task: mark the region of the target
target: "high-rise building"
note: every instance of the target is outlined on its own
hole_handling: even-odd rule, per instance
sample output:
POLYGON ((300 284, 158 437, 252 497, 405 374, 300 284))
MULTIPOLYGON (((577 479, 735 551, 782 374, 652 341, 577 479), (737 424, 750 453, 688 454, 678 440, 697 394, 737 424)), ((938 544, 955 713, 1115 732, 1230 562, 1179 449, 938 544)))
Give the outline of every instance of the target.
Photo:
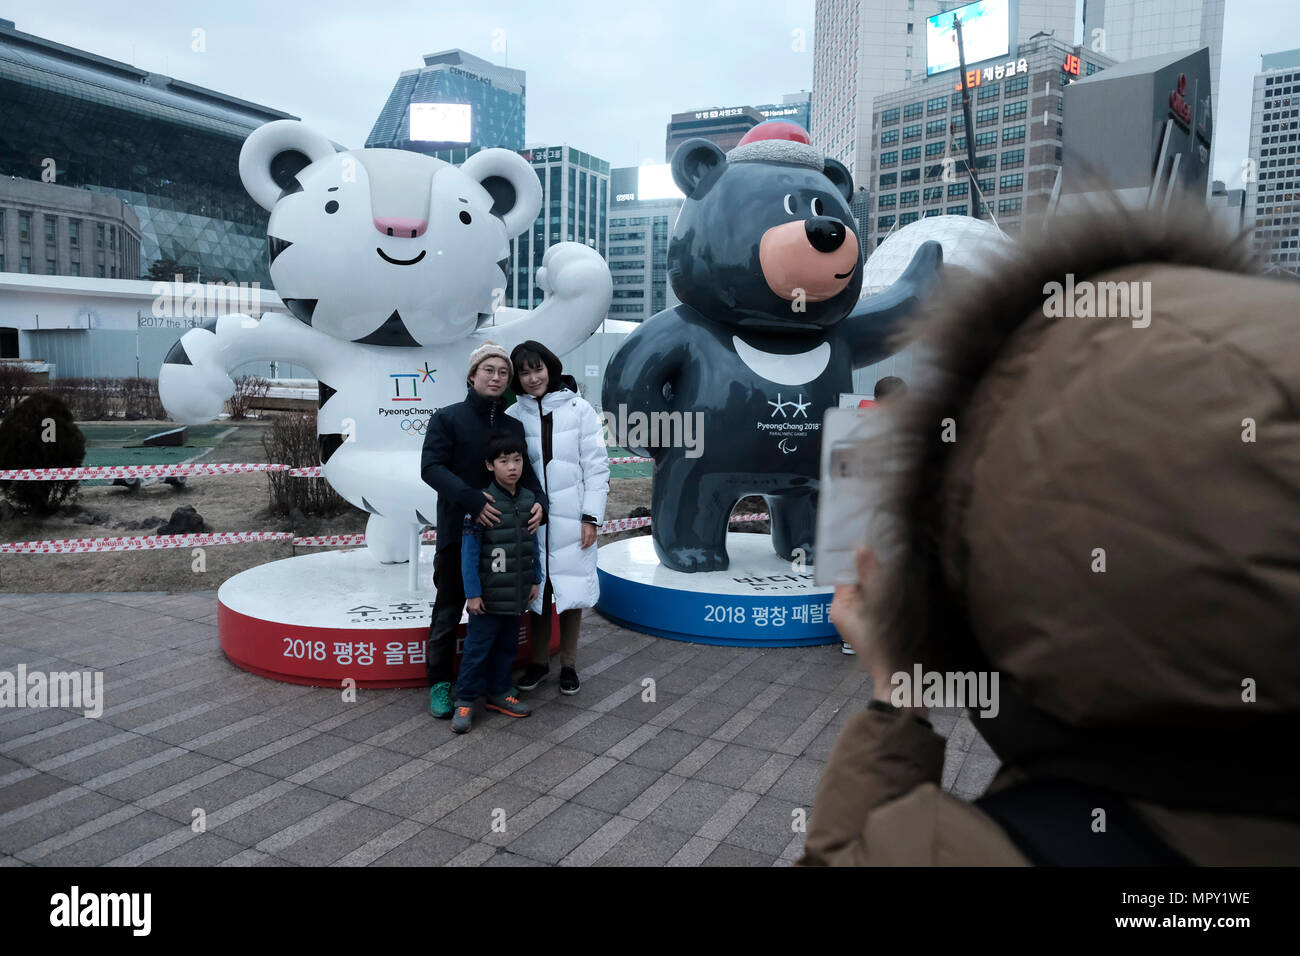
MULTIPOLYGON (((927 20, 968 4, 943 0, 816 0, 811 131, 813 144, 844 163, 855 176, 868 169, 873 130, 874 98, 927 78, 927 69, 936 66, 927 59, 927 20)), ((1077 0, 985 0, 1007 19, 1008 45, 990 56, 1016 57, 1016 42, 1043 32, 1070 46, 1075 41, 1077 0)), ((969 52, 968 63, 980 58, 969 52)))
POLYGON ((518 152, 532 164, 543 190, 542 206, 531 230, 511 239, 511 266, 508 270, 504 305, 521 309, 535 308, 545 299, 545 293, 536 283, 537 270, 542 266, 546 249, 564 240, 586 244, 605 257, 607 251, 610 169, 608 162, 571 147, 536 145, 518 152))
POLYGON ((664 196, 664 188, 646 188, 645 182, 663 186, 665 167, 626 167, 612 169, 610 177, 611 195, 609 245, 607 259, 613 281, 613 298, 609 313, 611 319, 642 321, 680 302, 673 292, 667 275, 667 246, 674 224, 684 202, 682 196, 664 196))
POLYGON ((811 99, 808 91, 784 95, 782 103, 753 106, 713 107, 673 114, 667 127, 665 161, 671 161, 673 154, 681 143, 693 138, 708 138, 726 152, 735 147, 747 132, 760 123, 770 120, 788 121, 807 129, 810 121, 811 99))
POLYGON ((1104 53, 1118 62, 1160 54, 1189 51, 1203 47, 1209 47, 1212 116, 1218 116, 1219 104, 1218 97, 1225 0, 1083 0, 1083 45, 1089 49, 1104 53))
POLYGON ((1300 276, 1300 48, 1266 55, 1261 58, 1261 70, 1254 78, 1249 152, 1248 167, 1245 208, 1246 221, 1255 225, 1254 240, 1270 269, 1300 276))
POLYGON ((952 69, 876 97, 873 144, 866 185, 874 196, 874 213, 868 217, 868 254, 896 227, 904 226, 923 216, 970 215, 973 201, 981 201, 980 216, 993 218, 1004 232, 1015 233, 1026 215, 1044 210, 1062 164, 1063 89, 1077 77, 1085 77, 1114 64, 1109 58, 1045 35, 1018 43, 1017 57, 968 63, 967 78, 974 126, 976 179, 981 200, 974 200, 967 165, 967 140, 959 70, 952 69))
POLYGON ((525 141, 525 71, 498 66, 462 50, 454 49, 424 56, 424 67, 401 72, 365 143, 366 147, 399 148, 424 153, 458 165, 479 148, 500 147, 522 151, 525 141))
MULTIPOLYGON (((238 175, 238 157, 245 138, 253 129, 276 119, 297 119, 289 114, 17 31, 12 21, 0 19, 0 175, 28 180, 38 187, 50 183, 107 194, 130 205, 139 229, 138 269, 146 273, 153 262, 165 258, 198 270, 203 279, 269 283, 266 247, 267 212, 248 196, 238 175)), ((44 271, 46 256, 34 253, 33 271, 44 271)), ((18 272, 18 264, 6 253, 6 269, 18 272)))

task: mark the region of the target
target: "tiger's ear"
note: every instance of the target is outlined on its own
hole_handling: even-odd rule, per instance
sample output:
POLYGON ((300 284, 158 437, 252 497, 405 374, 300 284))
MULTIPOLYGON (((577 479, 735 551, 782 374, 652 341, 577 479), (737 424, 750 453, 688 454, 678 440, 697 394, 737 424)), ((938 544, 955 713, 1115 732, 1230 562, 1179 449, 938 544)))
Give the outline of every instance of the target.
POLYGON ((536 219, 542 203, 542 190, 537 175, 528 162, 512 150, 500 148, 489 148, 476 153, 468 158, 460 168, 488 192, 493 201, 491 212, 503 220, 508 236, 515 236, 524 231, 536 219))
POLYGON ((246 191, 261 206, 269 211, 286 190, 295 191, 297 173, 313 162, 334 155, 335 149, 325 136, 300 121, 294 120, 276 120, 259 127, 248 136, 240 151, 239 174, 246 191))

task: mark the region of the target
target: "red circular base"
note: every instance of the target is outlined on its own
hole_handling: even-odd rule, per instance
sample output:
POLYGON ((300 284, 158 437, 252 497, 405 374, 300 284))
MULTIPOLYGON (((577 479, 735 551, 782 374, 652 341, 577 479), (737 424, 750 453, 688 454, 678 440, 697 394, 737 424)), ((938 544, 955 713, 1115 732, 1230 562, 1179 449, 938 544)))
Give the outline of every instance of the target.
MULTIPOLYGON (((380 565, 365 550, 314 553, 258 566, 229 578, 218 591, 218 628, 220 647, 233 664, 250 672, 280 681, 315 686, 339 686, 346 679, 354 680, 357 687, 386 688, 428 686, 425 657, 434 593, 432 586, 414 595, 407 589, 408 565, 380 565)), ((522 615, 518 661, 525 664, 533 658, 526 615, 522 615)), ((459 670, 467 619, 464 613, 456 631, 455 671, 459 670)), ((558 617, 551 612, 550 653, 559 652, 558 617)))

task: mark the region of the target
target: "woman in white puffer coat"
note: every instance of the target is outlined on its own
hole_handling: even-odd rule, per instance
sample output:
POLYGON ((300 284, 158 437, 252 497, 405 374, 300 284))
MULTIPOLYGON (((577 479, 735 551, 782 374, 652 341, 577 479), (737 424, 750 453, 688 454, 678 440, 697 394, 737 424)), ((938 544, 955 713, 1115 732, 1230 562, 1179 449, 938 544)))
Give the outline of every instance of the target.
POLYGON ((573 377, 564 375, 559 359, 542 344, 529 339, 515 348, 511 355, 514 377, 511 386, 517 401, 505 412, 523 423, 532 468, 541 480, 550 503, 546 522, 539 529, 545 576, 544 587, 530 610, 530 631, 535 659, 517 683, 519 690, 532 690, 549 674, 550 606, 553 595, 561 630, 560 691, 569 696, 581 689, 575 666, 582 608, 595 606, 598 596, 596 531, 603 517, 609 486, 609 466, 601 419, 590 404, 578 394, 573 377))

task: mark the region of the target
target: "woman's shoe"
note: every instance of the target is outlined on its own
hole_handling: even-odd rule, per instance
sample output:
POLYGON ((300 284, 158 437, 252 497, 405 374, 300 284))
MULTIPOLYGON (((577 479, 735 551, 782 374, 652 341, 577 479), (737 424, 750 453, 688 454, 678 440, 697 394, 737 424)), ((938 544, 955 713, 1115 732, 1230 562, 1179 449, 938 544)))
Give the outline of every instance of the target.
POLYGON ((565 667, 561 669, 559 683, 561 693, 565 695, 574 695, 579 692, 581 685, 575 668, 565 667))
POLYGON ((549 673, 549 666, 534 664, 528 665, 516 686, 520 691, 530 691, 535 689, 549 673))

